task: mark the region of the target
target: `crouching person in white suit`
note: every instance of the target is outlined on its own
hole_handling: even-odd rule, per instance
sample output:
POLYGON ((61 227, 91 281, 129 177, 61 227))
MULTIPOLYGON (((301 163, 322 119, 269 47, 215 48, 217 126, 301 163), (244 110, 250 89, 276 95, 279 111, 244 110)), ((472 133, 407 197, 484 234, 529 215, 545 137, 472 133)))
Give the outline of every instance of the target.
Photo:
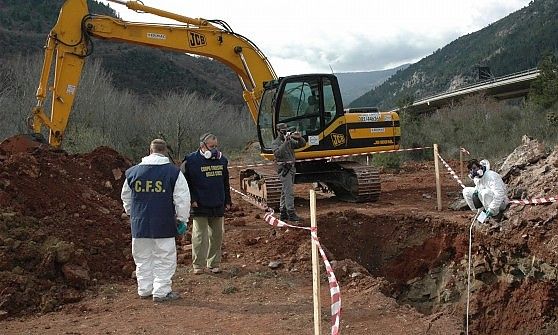
POLYGON ((463 190, 463 196, 471 210, 476 212, 479 209, 483 209, 487 218, 494 217, 497 221, 501 220, 503 212, 506 208, 509 201, 507 197, 507 188, 501 177, 497 172, 490 170, 490 163, 486 160, 478 161, 475 159, 468 161, 467 167, 469 171, 469 177, 474 181, 475 187, 465 187, 463 190))

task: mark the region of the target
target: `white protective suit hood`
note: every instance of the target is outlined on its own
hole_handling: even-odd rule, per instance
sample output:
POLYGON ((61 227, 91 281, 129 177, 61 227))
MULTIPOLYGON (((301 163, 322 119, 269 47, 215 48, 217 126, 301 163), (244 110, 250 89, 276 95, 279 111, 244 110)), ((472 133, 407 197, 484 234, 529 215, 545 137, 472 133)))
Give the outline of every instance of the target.
POLYGON ((507 188, 501 177, 497 172, 490 170, 490 164, 488 160, 484 159, 479 163, 487 168, 486 169, 482 177, 476 177, 472 180, 474 181, 476 190, 480 192, 484 190, 489 190, 493 192, 494 196, 490 204, 487 205, 487 209, 488 209, 493 213, 498 213, 500 209, 502 203, 508 203, 507 194, 507 188))

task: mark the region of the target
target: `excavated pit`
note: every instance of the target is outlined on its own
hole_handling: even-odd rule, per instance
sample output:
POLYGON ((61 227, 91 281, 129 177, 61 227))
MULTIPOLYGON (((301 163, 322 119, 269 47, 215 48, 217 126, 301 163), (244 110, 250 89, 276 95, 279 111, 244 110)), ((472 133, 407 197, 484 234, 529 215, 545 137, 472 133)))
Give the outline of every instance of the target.
POLYGON ((459 300, 459 294, 451 293, 445 288, 457 283, 446 283, 442 278, 449 271, 455 271, 455 264, 466 258, 467 248, 467 241, 463 233, 457 230, 455 225, 423 216, 384 216, 372 217, 350 211, 330 216, 337 218, 321 223, 321 239, 336 260, 350 259, 362 265, 372 276, 385 278, 389 283, 384 289, 384 294, 394 297, 400 304, 409 304, 422 313, 429 314, 437 310, 438 304, 459 300), (329 233, 329 229, 334 229, 335 233, 329 233))
MULTIPOLYGON (((461 227, 457 224, 428 216, 414 215, 370 216, 352 211, 332 212, 320 218, 320 239, 327 248, 332 258, 338 261, 348 260, 358 263, 372 276, 384 278, 387 282, 381 290, 384 294, 395 299, 399 304, 411 306, 423 314, 448 313, 464 320, 467 290, 468 227, 461 227)), ((539 259, 523 246, 514 245, 513 240, 502 240, 479 228, 475 233, 473 248, 471 291, 470 328, 475 334, 553 334, 557 331, 558 289, 556 282, 558 269, 553 261, 539 259)), ((346 278, 358 277, 358 273, 348 273, 346 278)), ((359 272, 358 268, 348 271, 359 272)))

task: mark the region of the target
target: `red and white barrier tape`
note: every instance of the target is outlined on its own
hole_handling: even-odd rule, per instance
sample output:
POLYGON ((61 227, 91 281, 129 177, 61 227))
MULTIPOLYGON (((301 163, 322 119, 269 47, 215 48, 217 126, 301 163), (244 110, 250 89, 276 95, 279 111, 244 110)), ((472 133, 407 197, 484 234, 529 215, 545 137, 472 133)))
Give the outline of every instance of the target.
POLYGON ((331 301, 331 335, 339 335, 340 320, 341 306, 341 302, 340 289, 336 278, 330 263, 327 258, 319 242, 316 231, 312 231, 311 234, 313 242, 317 245, 320 254, 323 260, 327 273, 330 291, 331 301))
POLYGON ((295 226, 280 220, 273 216, 273 210, 263 204, 256 201, 252 201, 252 199, 246 195, 232 187, 230 187, 231 190, 241 195, 243 199, 267 211, 263 219, 269 224, 276 227, 288 227, 307 230, 311 231, 311 236, 312 242, 316 244, 325 266, 327 273, 330 291, 331 301, 331 313, 332 317, 331 322, 331 335, 339 335, 341 303, 340 291, 338 283, 330 263, 320 243, 317 234, 316 228, 295 226))
POLYGON ((284 226, 301 229, 310 230, 311 234, 312 242, 316 244, 325 266, 328 278, 331 300, 331 335, 338 335, 339 333, 341 305, 340 289, 336 278, 330 263, 320 243, 317 235, 317 231, 315 228, 294 226, 280 220, 273 216, 274 212, 270 211, 265 214, 264 218, 267 223, 273 226, 280 227, 284 227, 284 226))
POLYGON ((299 226, 291 225, 273 216, 274 212, 273 210, 268 210, 264 216, 264 220, 269 224, 276 227, 287 227, 300 229, 309 230, 311 231, 314 230, 309 227, 303 227, 299 226))
POLYGON ((377 154, 390 153, 399 152, 421 150, 430 149, 433 147, 418 147, 416 148, 411 148, 392 150, 388 150, 369 152, 353 154, 337 155, 325 157, 304 159, 287 162, 275 162, 263 163, 244 165, 233 166, 229 166, 229 168, 241 168, 256 167, 273 165, 277 163, 280 164, 300 162, 314 161, 323 160, 328 160, 351 157, 372 155, 377 154))
POLYGON ((518 200, 510 200, 509 202, 513 204, 521 204, 525 205, 534 204, 541 204, 557 202, 558 201, 558 197, 543 197, 541 198, 536 198, 529 200, 527 199, 523 200, 524 199, 518 200))
POLYGON ((450 174, 459 184, 462 188, 465 188, 465 186, 462 181, 461 181, 457 175, 451 168, 445 160, 438 154, 438 156, 441 161, 445 166, 450 174))
POLYGON ((244 200, 257 207, 265 211, 268 207, 266 204, 259 202, 243 193, 240 191, 239 191, 232 187, 229 189, 243 197, 243 201, 244 200))

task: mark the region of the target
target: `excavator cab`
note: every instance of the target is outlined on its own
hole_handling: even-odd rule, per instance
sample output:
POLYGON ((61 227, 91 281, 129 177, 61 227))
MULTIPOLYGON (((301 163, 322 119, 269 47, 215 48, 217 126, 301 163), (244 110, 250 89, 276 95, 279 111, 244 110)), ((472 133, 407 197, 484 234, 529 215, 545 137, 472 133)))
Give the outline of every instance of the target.
MULTIPOLYGON (((343 106, 336 76, 328 74, 309 74, 284 77, 263 84, 265 89, 261 102, 258 117, 258 134, 264 158, 272 159, 271 143, 277 135, 275 125, 279 123, 286 123, 290 129, 298 131, 304 136, 309 145, 301 150, 297 158, 308 157, 310 151, 316 151, 312 156, 319 157, 325 155, 318 150, 328 149, 330 145, 320 140, 326 138, 327 133, 323 130, 328 129, 337 118, 343 115, 343 106)), ((336 130, 345 132, 345 128, 336 130)))
MULTIPOLYGON (((396 113, 382 112, 375 108, 344 109, 337 79, 333 74, 307 74, 279 78, 265 83, 257 120, 257 128, 263 158, 273 161, 272 141, 278 135, 275 126, 279 123, 285 123, 292 129, 300 132, 307 141, 307 145, 295 151, 296 163, 295 183, 317 183, 321 188, 334 193, 341 200, 355 202, 376 201, 380 194, 380 180, 379 171, 372 166, 362 165, 355 161, 338 159, 362 155, 377 151, 398 149, 400 140, 399 118, 396 113)), ((242 189, 266 202, 268 206, 277 208, 280 189, 278 177, 272 174, 250 170, 241 171, 242 189)))

